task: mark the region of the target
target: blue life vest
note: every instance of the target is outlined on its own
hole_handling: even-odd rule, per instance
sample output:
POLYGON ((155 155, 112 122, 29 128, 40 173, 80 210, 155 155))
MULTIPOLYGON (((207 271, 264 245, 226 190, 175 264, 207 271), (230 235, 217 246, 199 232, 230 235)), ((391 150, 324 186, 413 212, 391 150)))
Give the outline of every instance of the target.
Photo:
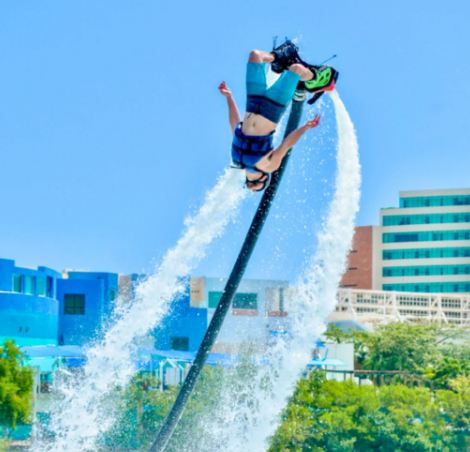
POLYGON ((256 164, 268 153, 273 149, 273 139, 274 131, 267 135, 256 136, 246 135, 242 132, 242 122, 235 128, 232 146, 232 161, 235 167, 249 171, 250 172, 264 172, 256 168, 256 164))

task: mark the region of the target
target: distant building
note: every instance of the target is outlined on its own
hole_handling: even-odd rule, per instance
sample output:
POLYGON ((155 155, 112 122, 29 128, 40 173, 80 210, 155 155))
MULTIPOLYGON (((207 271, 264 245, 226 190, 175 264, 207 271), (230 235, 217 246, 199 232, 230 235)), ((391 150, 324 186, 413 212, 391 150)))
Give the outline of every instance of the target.
MULTIPOLYGON (((282 334, 288 330, 288 301, 290 294, 287 281, 243 279, 239 286, 226 319, 218 337, 214 352, 231 353, 238 351, 240 344, 249 342, 262 351, 276 335, 282 334)), ((190 304, 194 307, 202 307, 207 309, 207 323, 209 323, 221 298, 226 282, 225 278, 201 278, 191 278, 190 304)))
POLYGON ((400 192, 400 208, 381 209, 381 240, 379 250, 379 267, 381 271, 377 276, 376 288, 391 291, 403 291, 433 293, 470 293, 470 189, 457 189, 453 190, 435 190, 400 192))
POLYGON ((79 272, 71 271, 64 274, 65 278, 57 280, 57 295, 59 302, 59 332, 58 339, 59 345, 83 345, 94 339, 99 338, 104 322, 109 319, 114 306, 114 301, 118 294, 118 275, 114 273, 98 272, 79 272))
MULTIPOLYGON (((276 335, 285 333, 288 327, 287 306, 290 291, 285 281, 254 280, 245 279, 241 282, 225 321, 213 351, 217 353, 236 353, 239 349, 241 344, 249 343, 261 352, 267 345, 276 335)), ((200 344, 222 295, 226 281, 224 278, 192 277, 188 282, 188 289, 187 294, 173 301, 170 310, 170 315, 166 316, 155 331, 155 348, 161 350, 196 351, 200 344)))
POLYGON ((14 260, 6 259, 0 259, 0 344, 7 339, 13 339, 18 345, 30 345, 57 344, 58 322, 58 300, 56 294, 57 281, 61 277, 60 273, 43 266, 33 269, 17 267, 14 260))
POLYGON ((153 334, 155 338, 155 348, 158 350, 172 350, 188 352, 192 352, 197 351, 207 328, 207 309, 200 306, 192 306, 190 301, 189 278, 187 284, 187 290, 185 294, 173 300, 170 306, 169 314, 164 317, 155 330, 153 334))
POLYGON ((374 236, 379 233, 377 227, 371 226, 361 226, 355 228, 351 250, 349 255, 347 268, 340 283, 340 287, 346 288, 363 289, 372 289, 373 285, 374 251, 373 253, 374 236))
POLYGON ((351 252, 348 259, 348 266, 340 284, 341 288, 362 289, 423 293, 470 293, 470 189, 457 189, 453 190, 432 190, 405 192, 400 192, 400 208, 385 208, 380 211, 380 226, 364 226, 356 228, 351 252))
POLYGON ((109 318, 114 306, 114 301, 118 294, 118 275, 113 273, 87 272, 66 272, 62 274, 52 269, 41 266, 36 269, 17 267, 14 260, 0 258, 0 344, 7 339, 11 339, 21 346, 42 345, 83 345, 99 336, 104 321, 109 318))

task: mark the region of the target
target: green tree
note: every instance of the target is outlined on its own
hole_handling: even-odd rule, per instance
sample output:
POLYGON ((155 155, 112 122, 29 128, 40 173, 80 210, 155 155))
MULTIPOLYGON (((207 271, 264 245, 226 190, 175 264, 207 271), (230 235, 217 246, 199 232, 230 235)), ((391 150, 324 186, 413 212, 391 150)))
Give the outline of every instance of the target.
MULTIPOLYGON (((156 377, 148 373, 138 373, 125 389, 118 389, 112 398, 115 403, 119 403, 120 409, 116 422, 111 431, 105 434, 101 442, 108 448, 112 450, 128 448, 145 450, 151 444, 160 428, 176 397, 179 387, 169 387, 163 392, 159 390, 159 383, 156 377)), ((185 441, 201 442, 205 433, 204 426, 200 422, 204 415, 216 407, 220 400, 221 380, 221 368, 206 366, 201 373, 200 378, 177 427, 167 448, 168 452, 181 450, 180 445, 185 441)))
POLYGON ((436 399, 442 411, 442 415, 447 423, 452 429, 453 433, 453 442, 455 446, 455 450, 470 450, 470 376, 461 375, 456 378, 449 381, 450 390, 440 390, 436 391, 436 399))
POLYGON ((156 377, 148 373, 137 373, 125 390, 121 389, 117 389, 112 399, 120 405, 119 415, 114 426, 103 438, 103 443, 112 449, 119 448, 138 448, 147 443, 150 435, 154 434, 158 430, 174 400, 176 392, 174 387, 162 393, 158 388, 158 381, 156 377))
POLYGON ((0 347, 0 424, 7 428, 15 428, 18 422, 30 422, 32 407, 33 372, 30 367, 23 366, 23 356, 19 348, 11 341, 6 341, 4 345, 0 347))
POLYGON ((460 359, 449 356, 443 356, 433 368, 427 369, 427 377, 432 381, 434 389, 452 389, 452 381, 458 377, 468 375, 470 372, 470 361, 460 359))
POLYGON ((397 322, 379 326, 376 331, 368 333, 361 333, 356 335, 357 345, 357 358, 363 368, 374 370, 399 370, 414 373, 422 371, 425 367, 436 361, 439 355, 438 343, 439 328, 432 324, 410 324, 397 322))
POLYGON ((324 336, 328 339, 338 344, 352 341, 355 332, 349 332, 345 331, 340 327, 334 323, 330 322, 327 326, 324 336))
POLYGON ((446 390, 438 391, 437 396, 428 388, 410 388, 403 385, 371 386, 360 386, 352 382, 326 381, 320 372, 312 372, 307 378, 299 382, 296 391, 283 415, 283 420, 271 442, 270 452, 291 451, 311 451, 364 452, 374 450, 387 452, 414 451, 444 451, 467 450, 468 430, 470 419, 468 395, 470 391, 468 381, 459 380, 454 383, 460 392, 446 390))

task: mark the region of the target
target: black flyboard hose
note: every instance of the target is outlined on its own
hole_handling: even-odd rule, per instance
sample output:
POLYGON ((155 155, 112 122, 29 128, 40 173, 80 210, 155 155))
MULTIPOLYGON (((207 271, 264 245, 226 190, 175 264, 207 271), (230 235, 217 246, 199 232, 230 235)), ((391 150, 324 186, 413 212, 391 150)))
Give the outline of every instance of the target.
MULTIPOLYGON (((271 182, 262 197, 232 271, 228 279, 222 296, 215 311, 205 335, 202 341, 194 361, 181 387, 177 397, 158 434, 150 449, 150 452, 162 452, 166 447, 181 417, 186 404, 193 390, 199 375, 216 340, 240 282, 242 278, 267 217, 273 200, 275 196, 289 157, 290 151, 283 160, 279 170, 273 174, 271 182)), ((292 106, 285 132, 285 137, 299 126, 306 95, 305 91, 297 91, 292 106)))

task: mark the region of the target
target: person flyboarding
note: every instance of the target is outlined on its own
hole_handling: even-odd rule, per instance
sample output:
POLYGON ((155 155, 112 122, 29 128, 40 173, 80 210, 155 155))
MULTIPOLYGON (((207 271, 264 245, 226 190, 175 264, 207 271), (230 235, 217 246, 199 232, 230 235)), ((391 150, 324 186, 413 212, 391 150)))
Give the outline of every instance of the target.
POLYGON ((232 154, 232 163, 234 167, 246 170, 246 187, 253 191, 262 191, 268 186, 271 174, 278 170, 284 157, 307 130, 317 127, 321 117, 317 115, 289 134, 277 148, 273 148, 273 136, 279 122, 294 96, 296 89, 305 90, 314 94, 309 103, 315 102, 323 92, 333 90, 339 73, 330 66, 317 66, 306 63, 299 57, 297 47, 291 40, 287 41, 269 52, 258 50, 251 51, 248 59, 246 77, 247 100, 245 117, 242 121, 237 105, 230 89, 224 80, 218 87, 221 94, 226 98, 229 112, 229 121, 233 133, 232 154), (267 72, 269 63, 273 72, 280 74, 279 78, 269 87, 267 83, 267 72))
POLYGON ((314 94, 308 103, 313 103, 328 89, 333 89, 338 74, 333 68, 309 65, 301 61, 296 48, 289 40, 281 46, 275 48, 271 54, 259 51, 251 52, 248 64, 247 79, 248 100, 244 122, 240 124, 240 115, 234 99, 225 82, 220 83, 219 90, 227 98, 230 124, 234 135, 232 150, 232 159, 235 166, 247 171, 247 186, 255 192, 266 188, 271 172, 275 171, 271 186, 263 195, 254 215, 234 265, 226 282, 222 296, 218 303, 186 377, 171 408, 159 430, 148 452, 164 452, 181 417, 224 322, 262 230, 274 200, 286 166, 289 149, 300 137, 307 130, 318 125, 319 116, 299 127, 305 99, 305 90, 314 94), (271 142, 273 133, 284 111, 291 100, 293 100, 286 127, 284 143, 278 148, 273 150, 271 142), (268 88, 266 81, 266 70, 269 63, 272 70, 281 74, 279 80, 268 88), (296 89, 300 90, 293 99, 296 89))

